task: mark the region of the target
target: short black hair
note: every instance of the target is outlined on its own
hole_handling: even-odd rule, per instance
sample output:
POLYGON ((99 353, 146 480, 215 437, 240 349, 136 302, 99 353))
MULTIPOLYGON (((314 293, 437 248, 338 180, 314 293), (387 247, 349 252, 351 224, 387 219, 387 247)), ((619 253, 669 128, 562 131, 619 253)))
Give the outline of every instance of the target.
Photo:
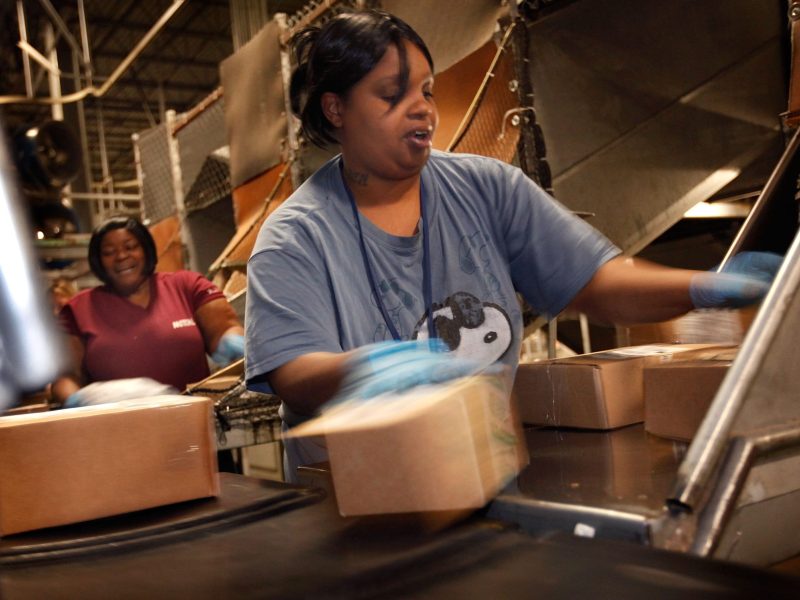
POLYGON ((112 217, 99 225, 95 228, 90 239, 88 250, 88 259, 90 267, 95 276, 108 286, 112 283, 101 261, 101 247, 103 239, 108 232, 119 229, 126 229, 140 242, 145 254, 145 265, 144 274, 147 278, 154 272, 157 261, 157 254, 154 240, 148 229, 138 220, 133 217, 112 217))
POLYGON ((393 102, 399 102, 406 92, 409 72, 403 40, 412 43, 422 52, 433 72, 433 59, 424 41, 407 23, 395 16, 376 9, 339 14, 321 26, 309 26, 294 35, 291 42, 297 66, 292 75, 290 85, 291 110, 300 118, 304 136, 319 147, 338 142, 333 134, 333 126, 324 115, 321 104, 322 95, 328 91, 345 97, 349 90, 374 68, 381 59, 390 45, 396 46, 401 57, 400 88, 393 102))

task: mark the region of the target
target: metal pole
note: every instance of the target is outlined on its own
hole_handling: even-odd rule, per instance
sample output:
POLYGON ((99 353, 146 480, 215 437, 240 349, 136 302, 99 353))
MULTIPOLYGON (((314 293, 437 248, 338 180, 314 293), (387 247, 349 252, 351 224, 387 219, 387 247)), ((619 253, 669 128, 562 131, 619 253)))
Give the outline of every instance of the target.
MULTIPOLYGON (((61 92, 60 77, 52 70, 48 70, 48 80, 50 92, 50 96, 56 100, 51 107, 51 113, 54 120, 63 120, 63 104, 59 101, 61 97, 61 92)), ((54 32, 51 23, 48 22, 45 27, 45 43, 48 59, 55 69, 58 70, 58 59, 54 32)))
POLYGON ((79 25, 80 29, 83 58, 83 62, 85 69, 85 74, 87 82, 89 86, 93 86, 93 69, 90 50, 84 5, 84 0, 78 0, 78 5, 79 25))
MULTIPOLYGON (((33 96, 33 87, 31 75, 30 60, 28 54, 24 51, 22 52, 23 64, 23 68, 26 90, 26 94, 29 98, 33 96)), ((17 15, 21 42, 27 43, 27 34, 24 11, 22 0, 17 0, 17 15)))
MULTIPOLYGON (((301 161, 297 160, 299 149, 299 142, 297 134, 297 119, 294 115, 291 108, 291 101, 289 93, 291 76, 291 59, 289 51, 282 42, 280 47, 281 73, 283 81, 284 99, 284 107, 287 123, 288 156, 286 161, 291 163, 291 176, 293 189, 297 189, 303 181, 303 177, 301 161)), ((288 33, 287 16, 283 13, 278 13, 274 17, 279 28, 281 41, 288 33)))
MULTIPOLYGON (((187 213, 184 201, 184 194, 181 169, 179 144, 173 133, 176 122, 176 111, 171 109, 166 112, 166 130, 174 194, 174 199, 179 222, 180 236, 183 241, 184 252, 187 248, 194 248, 192 241, 192 234, 186 222, 187 213)), ((187 258, 186 262, 191 270, 199 271, 195 256, 192 252, 187 258)))
MULTIPOLYGON (((86 190, 91 189, 92 175, 88 137, 86 123, 84 101, 80 100, 76 104, 80 140, 83 159, 82 161, 86 190)), ((73 51, 73 71, 76 82, 80 82, 80 67, 75 53, 73 51)))
POLYGON ((104 127, 104 119, 102 103, 102 99, 97 99, 96 111, 98 134, 98 139, 101 163, 101 170, 102 178, 101 182, 102 190, 110 182, 110 171, 108 161, 104 127))
POLYGON ((81 53, 81 48, 78 44, 49 0, 38 0, 48 14, 51 20, 51 24, 54 23, 68 44, 72 47, 73 51, 80 55, 81 53))
POLYGON ((552 359, 557 357, 557 317, 548 321, 548 358, 552 359))

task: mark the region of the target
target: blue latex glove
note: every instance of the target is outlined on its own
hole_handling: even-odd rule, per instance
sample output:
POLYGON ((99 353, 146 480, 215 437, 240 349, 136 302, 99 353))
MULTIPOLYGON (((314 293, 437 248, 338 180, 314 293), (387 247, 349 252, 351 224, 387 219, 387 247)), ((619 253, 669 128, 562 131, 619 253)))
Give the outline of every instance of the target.
POLYGON ((709 272, 699 273, 692 278, 689 289, 690 297, 695 308, 736 308, 753 304, 761 300, 767 293, 783 259, 781 255, 765 252, 742 252, 732 257, 726 264, 721 272, 716 272, 716 268, 709 272))
POLYGON ((211 357, 214 362, 221 366, 225 366, 236 360, 241 359, 244 355, 245 340, 244 335, 232 333, 226 333, 220 340, 215 351, 211 357))
POLYGON ((169 395, 178 394, 178 390, 171 386, 156 381, 150 378, 131 378, 92 383, 80 389, 68 396, 63 405, 64 408, 71 408, 83 406, 89 406, 113 402, 163 395, 169 395))
POLYGON ((445 343, 438 339, 397 342, 381 342, 365 346, 355 351, 345 365, 347 372, 339 392, 329 405, 352 399, 367 399, 386 392, 400 392, 419 385, 440 383, 479 372, 481 365, 476 361, 455 357, 448 351, 445 343))

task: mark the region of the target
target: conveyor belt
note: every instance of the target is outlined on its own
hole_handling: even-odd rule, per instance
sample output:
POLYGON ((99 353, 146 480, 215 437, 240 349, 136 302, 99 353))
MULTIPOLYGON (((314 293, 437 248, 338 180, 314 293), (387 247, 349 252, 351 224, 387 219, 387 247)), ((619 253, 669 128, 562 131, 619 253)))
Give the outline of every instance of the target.
POLYGON ((526 440, 531 461, 514 483, 492 502, 488 512, 489 516, 517 524, 528 532, 535 533, 557 530, 572 532, 578 524, 580 530, 604 538, 625 539, 645 543, 649 541, 649 520, 660 516, 686 448, 685 443, 668 440, 645 433, 642 423, 610 431, 595 431, 536 428, 526 429, 526 440))

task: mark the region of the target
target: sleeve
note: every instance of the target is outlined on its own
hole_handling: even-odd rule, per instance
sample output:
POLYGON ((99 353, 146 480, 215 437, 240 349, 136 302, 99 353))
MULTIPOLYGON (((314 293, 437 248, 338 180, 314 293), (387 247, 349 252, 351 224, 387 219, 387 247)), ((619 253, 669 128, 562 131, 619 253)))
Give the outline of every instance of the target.
POLYGON ((287 235, 291 241, 253 254, 248 263, 245 327, 246 331, 246 380, 253 380, 297 357, 310 352, 341 352, 341 346, 337 318, 323 258, 315 252, 311 240, 299 241, 300 235, 287 235))
POLYGON ((603 264, 622 251, 600 232, 547 194, 518 168, 496 162, 492 168, 495 206, 500 239, 504 240, 513 283, 515 287, 533 307, 551 317, 563 310, 589 281, 603 264))
POLYGON ((187 296, 193 313, 207 302, 225 297, 222 291, 213 283, 201 274, 191 271, 180 271, 175 274, 181 278, 182 287, 187 296))

